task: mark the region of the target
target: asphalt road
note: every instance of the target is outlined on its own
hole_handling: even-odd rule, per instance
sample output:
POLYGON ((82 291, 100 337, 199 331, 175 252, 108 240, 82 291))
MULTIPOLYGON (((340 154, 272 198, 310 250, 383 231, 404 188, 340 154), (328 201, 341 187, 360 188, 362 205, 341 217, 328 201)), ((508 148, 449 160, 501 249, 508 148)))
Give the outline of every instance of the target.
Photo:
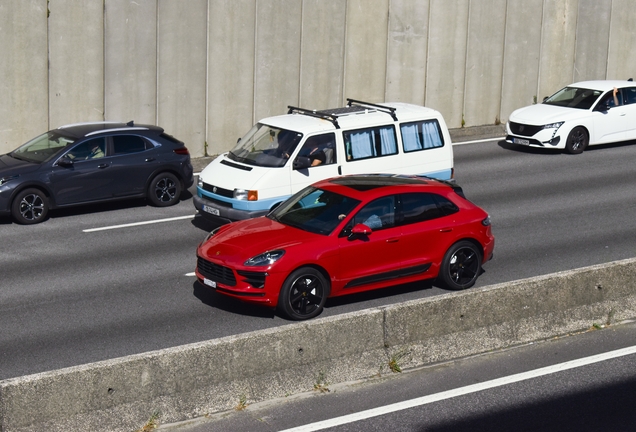
MULTIPOLYGON (((29 374, 230 335, 290 323, 268 310, 223 298, 197 284, 194 277, 195 247, 212 227, 194 216, 191 200, 186 198, 176 206, 159 210, 137 201, 52 212, 48 221, 37 226, 19 226, 4 218, 0 222, 0 379, 29 374), (129 226, 120 225, 158 220, 163 222, 129 226)), ((519 148, 508 148, 505 144, 493 141, 455 146, 456 180, 464 187, 467 197, 491 213, 496 241, 495 258, 487 264, 477 285, 482 286, 636 256, 636 190, 633 186, 636 155, 635 145, 618 145, 595 148, 576 156, 519 148)), ((435 295, 445 292, 425 282, 327 301, 325 316, 435 295)))

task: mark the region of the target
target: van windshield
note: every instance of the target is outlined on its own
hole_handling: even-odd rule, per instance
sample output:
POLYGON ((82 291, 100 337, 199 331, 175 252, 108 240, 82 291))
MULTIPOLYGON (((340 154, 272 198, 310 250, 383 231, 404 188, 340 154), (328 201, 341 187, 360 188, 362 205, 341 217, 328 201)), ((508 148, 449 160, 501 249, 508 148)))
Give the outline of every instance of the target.
POLYGON ((232 160, 250 165, 266 167, 281 167, 285 165, 287 161, 293 153, 296 147, 302 138, 302 134, 297 132, 273 127, 264 124, 258 123, 237 143, 236 147, 229 152, 227 157, 232 160))

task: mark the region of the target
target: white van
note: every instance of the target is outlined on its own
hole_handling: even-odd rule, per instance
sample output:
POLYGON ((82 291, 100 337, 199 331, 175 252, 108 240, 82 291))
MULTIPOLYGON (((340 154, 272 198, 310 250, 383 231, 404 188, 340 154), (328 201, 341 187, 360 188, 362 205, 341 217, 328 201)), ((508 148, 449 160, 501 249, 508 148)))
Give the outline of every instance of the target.
POLYGON ((231 151, 220 155, 200 173, 194 204, 202 216, 223 223, 264 215, 300 189, 319 180, 346 174, 382 173, 421 175, 444 180, 453 180, 453 154, 450 136, 442 115, 437 110, 405 103, 375 104, 348 99, 347 107, 317 111, 289 106, 288 114, 262 119, 244 136, 231 151))

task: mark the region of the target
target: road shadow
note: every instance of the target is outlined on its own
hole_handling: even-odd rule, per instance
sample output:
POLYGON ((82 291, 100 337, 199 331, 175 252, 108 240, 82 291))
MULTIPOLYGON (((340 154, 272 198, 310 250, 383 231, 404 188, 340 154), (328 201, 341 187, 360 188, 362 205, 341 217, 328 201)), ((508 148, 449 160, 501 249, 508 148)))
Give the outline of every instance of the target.
POLYGON ((243 315, 260 318, 267 318, 272 319, 278 316, 273 308, 250 304, 228 296, 223 295, 210 288, 204 287, 198 280, 193 283, 193 293, 196 298, 206 305, 223 311, 239 315, 243 315))
MULTIPOLYGON (((536 147, 532 147, 509 143, 504 140, 502 140, 497 143, 499 147, 509 151, 513 151, 519 153, 533 154, 552 155, 575 156, 577 155, 572 155, 566 152, 562 149, 555 149, 536 147)), ((636 140, 627 141, 589 146, 583 151, 586 153, 611 148, 619 148, 636 144, 636 140)))

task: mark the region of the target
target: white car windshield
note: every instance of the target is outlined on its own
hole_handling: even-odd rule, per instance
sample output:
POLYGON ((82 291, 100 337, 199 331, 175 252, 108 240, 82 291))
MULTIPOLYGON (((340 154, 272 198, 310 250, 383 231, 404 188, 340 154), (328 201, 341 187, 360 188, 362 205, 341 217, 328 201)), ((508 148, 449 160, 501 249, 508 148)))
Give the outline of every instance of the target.
POLYGON ((603 91, 582 88, 570 87, 565 87, 546 99, 543 103, 545 104, 580 109, 588 109, 592 107, 597 100, 603 93, 603 91))
POLYGON ((273 127, 259 123, 254 126, 237 144, 228 154, 229 159, 251 165, 267 167, 280 167, 284 166, 300 141, 303 135, 297 132, 273 127))

